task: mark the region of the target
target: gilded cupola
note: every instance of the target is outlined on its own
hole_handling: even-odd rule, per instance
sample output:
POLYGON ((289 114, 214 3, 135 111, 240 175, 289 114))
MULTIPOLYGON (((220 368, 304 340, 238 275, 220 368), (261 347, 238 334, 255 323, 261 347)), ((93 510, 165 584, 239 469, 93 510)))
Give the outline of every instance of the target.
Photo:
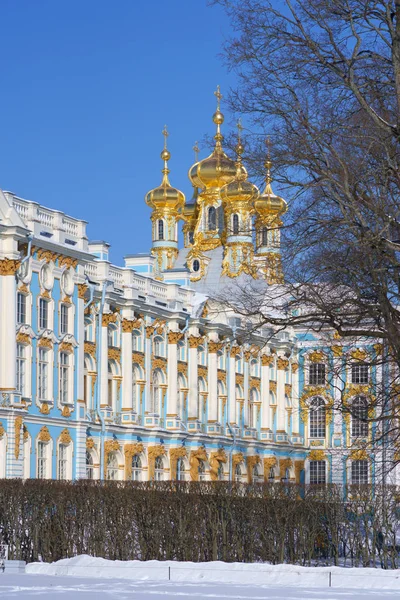
POLYGON ((259 195, 259 189, 247 179, 247 172, 242 163, 242 156, 244 149, 241 139, 241 130, 243 129, 239 121, 238 126, 238 143, 236 147, 237 158, 236 165, 236 174, 234 180, 224 186, 221 190, 221 200, 226 203, 243 203, 243 202, 251 204, 259 195))
POLYGON ((166 209, 170 211, 176 211, 180 212, 185 203, 185 195, 179 190, 171 186, 168 176, 170 172, 168 168, 168 162, 171 156, 170 152, 167 148, 167 140, 168 134, 166 126, 163 131, 164 139, 164 147, 161 153, 161 158, 164 162, 164 167, 162 171, 163 175, 161 185, 148 192, 145 197, 146 204, 153 209, 166 209))
POLYGON ((271 172, 271 164, 269 146, 269 142, 267 139, 268 152, 265 164, 266 172, 266 184, 263 192, 255 202, 255 209, 261 216, 275 218, 282 216, 287 210, 287 204, 284 199, 274 194, 271 184, 272 180, 270 170, 271 172))
POLYGON ((213 116, 213 121, 217 128, 216 135, 214 136, 215 142, 215 146, 213 152, 206 158, 194 164, 189 171, 189 177, 193 185, 203 190, 218 189, 233 180, 236 174, 236 167, 235 162, 226 155, 222 147, 223 137, 221 133, 221 126, 224 121, 224 116, 220 109, 220 103, 222 96, 218 86, 215 94, 217 98, 217 109, 213 116))

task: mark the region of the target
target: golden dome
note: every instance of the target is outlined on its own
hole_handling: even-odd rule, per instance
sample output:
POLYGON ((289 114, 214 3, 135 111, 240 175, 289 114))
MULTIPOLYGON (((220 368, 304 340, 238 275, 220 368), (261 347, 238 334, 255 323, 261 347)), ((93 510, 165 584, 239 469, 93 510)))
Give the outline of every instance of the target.
POLYGON ((164 148, 160 155, 162 160, 164 161, 164 167, 162 171, 163 175, 161 185, 148 192, 145 197, 146 204, 153 209, 167 208, 177 210, 181 210, 185 203, 185 195, 179 190, 171 186, 168 178, 169 170, 167 164, 171 155, 167 148, 167 138, 168 134, 166 126, 163 131, 164 139, 164 148))
POLYGON ((193 185, 201 189, 220 188, 234 179, 236 174, 236 166, 234 161, 227 156, 223 150, 222 145, 223 137, 220 130, 220 127, 224 121, 224 117, 220 109, 220 101, 222 97, 218 85, 216 94, 217 98, 217 109, 213 116, 213 121, 217 127, 217 132, 214 138, 216 142, 213 152, 206 158, 194 164, 189 171, 189 177, 193 185))
POLYGON ((271 163, 268 151, 268 156, 265 165, 267 173, 266 176, 266 185, 264 190, 254 204, 256 211, 261 214, 268 215, 274 215, 279 216, 284 214, 288 209, 287 202, 282 198, 274 194, 271 185, 272 179, 270 173, 271 163))
POLYGON ((238 138, 238 143, 236 147, 237 156, 236 169, 236 174, 235 179, 226 185, 221 190, 221 199, 226 202, 232 203, 233 202, 250 202, 259 197, 259 191, 257 187, 247 180, 247 172, 242 163, 242 154, 244 150, 240 137, 240 132, 242 128, 239 121, 238 126, 239 133, 238 138))

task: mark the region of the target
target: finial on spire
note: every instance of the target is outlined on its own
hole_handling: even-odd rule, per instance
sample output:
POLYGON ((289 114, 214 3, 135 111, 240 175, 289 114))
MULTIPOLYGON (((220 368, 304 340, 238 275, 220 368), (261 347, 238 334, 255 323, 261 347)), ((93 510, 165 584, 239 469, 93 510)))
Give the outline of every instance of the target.
POLYGON ((169 172, 168 168, 167 163, 170 158, 171 154, 167 148, 167 138, 169 135, 166 124, 163 129, 162 133, 164 137, 164 147, 162 152, 161 153, 161 158, 164 162, 164 168, 162 171, 164 174, 164 176, 167 176, 169 172))
POLYGON ((214 93, 217 99, 217 112, 221 111, 220 110, 220 102, 223 96, 222 95, 220 91, 220 87, 221 86, 217 85, 217 89, 214 93))
POLYGON ((268 135, 266 139, 267 153, 267 157, 265 162, 266 174, 266 181, 267 187, 271 182, 272 180, 270 171, 271 167, 271 155, 270 157, 271 143, 270 138, 268 135))
POLYGON ((163 129, 162 133, 164 137, 164 149, 167 149, 167 139, 169 135, 167 127, 167 125, 164 125, 164 129, 163 129))
POLYGON ((199 154, 200 150, 198 146, 198 141, 196 141, 194 147, 193 145, 193 150, 195 154, 195 162, 198 162, 199 154))

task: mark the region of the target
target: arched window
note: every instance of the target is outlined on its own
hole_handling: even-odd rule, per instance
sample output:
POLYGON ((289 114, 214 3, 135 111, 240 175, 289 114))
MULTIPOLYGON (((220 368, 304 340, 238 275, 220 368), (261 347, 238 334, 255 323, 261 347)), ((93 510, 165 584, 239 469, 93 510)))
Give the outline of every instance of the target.
POLYGON ((154 477, 155 481, 162 481, 164 477, 164 465, 162 457, 157 457, 155 460, 155 468, 154 477))
POLYGON ((92 323, 91 319, 86 317, 85 319, 84 326, 84 341, 92 341, 92 334, 91 336, 92 330, 92 323))
POLYGON ((139 481, 141 480, 142 468, 142 463, 141 459, 139 455, 134 455, 132 458, 132 480, 135 481, 139 481))
POLYGON ((271 483, 275 481, 275 471, 274 467, 271 467, 269 471, 269 474, 268 479, 271 483))
POLYGON ((366 398, 358 396, 352 401, 352 412, 351 433, 352 437, 364 437, 368 436, 368 406, 366 398))
POLYGON ((260 465, 258 464, 256 464, 253 469, 253 482, 256 483, 262 483, 263 481, 263 477, 261 471, 260 465))
POLYGON ((157 356, 162 356, 163 354, 163 341, 161 337, 158 337, 154 338, 153 346, 154 350, 154 355, 157 356))
POLYGON ((199 481, 205 481, 206 479, 205 466, 204 461, 200 461, 199 464, 198 470, 199 476, 199 481))
POLYGON ((164 240, 164 223, 162 219, 159 219, 158 222, 158 240, 164 240))
POLYGON ((93 458, 90 452, 86 450, 86 478, 91 480, 94 479, 94 473, 93 458))
POLYGON ((258 364, 258 360, 256 359, 252 359, 250 365, 250 375, 253 376, 258 377, 259 375, 258 364))
POLYGON ((198 272, 200 269, 200 263, 198 259, 195 259, 192 264, 193 273, 194 272, 198 272))
POLYGON ((241 482, 242 476, 242 470, 240 464, 237 464, 235 467, 235 471, 234 476, 235 482, 241 482))
POLYGON ((160 414, 161 399, 162 389, 160 385, 162 382, 162 377, 160 371, 154 371, 153 376, 153 382, 151 398, 150 413, 156 414, 160 414))
POLYGON ((310 406, 310 438, 325 438, 326 432, 326 414, 325 403, 322 398, 316 398, 311 401, 310 406))
POLYGON ((239 218, 238 214, 233 214, 232 217, 232 228, 233 234, 239 234, 239 218))
POLYGON ((205 365, 205 358, 206 360, 205 354, 205 350, 203 346, 199 346, 198 349, 198 364, 201 365, 205 365))
POLYGON ((108 455, 107 462, 107 480, 117 480, 118 478, 118 462, 115 453, 111 453, 108 455))
POLYGON ((263 246, 267 246, 268 244, 268 229, 265 227, 263 227, 261 231, 261 245, 263 246))
POLYGON ((107 334, 108 346, 110 347, 114 346, 115 341, 114 338, 115 329, 114 327, 109 325, 107 330, 107 334))
POLYGON ((216 210, 214 206, 210 206, 208 210, 208 230, 216 230, 216 210))
POLYGON ((177 463, 177 480, 180 481, 184 481, 186 477, 185 476, 185 464, 183 459, 182 458, 178 458, 177 463))
POLYGON ((139 331, 133 331, 132 334, 132 350, 135 351, 141 351, 141 335, 139 331))

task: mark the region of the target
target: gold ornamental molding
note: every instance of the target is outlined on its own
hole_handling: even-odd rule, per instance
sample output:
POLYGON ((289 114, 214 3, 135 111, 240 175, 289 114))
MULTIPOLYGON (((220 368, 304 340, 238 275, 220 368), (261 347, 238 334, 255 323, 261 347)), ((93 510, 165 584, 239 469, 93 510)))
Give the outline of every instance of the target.
POLYGON ((291 363, 291 368, 293 373, 296 373, 297 372, 299 367, 298 363, 291 363))
POLYGON ((24 441, 28 440, 30 436, 27 428, 24 423, 23 426, 23 439, 24 441))
POLYGON ((178 373, 183 373, 181 374, 187 375, 187 370, 188 366, 186 362, 180 361, 178 361, 177 368, 178 373))
POLYGON ((244 352, 243 357, 244 355, 244 360, 247 362, 251 359, 252 355, 251 351, 248 350, 244 352))
POLYGON ((263 354, 262 356, 261 354, 261 362, 263 366, 268 366, 273 364, 274 362, 274 356, 272 355, 263 354))
POLYGON ((153 370, 159 369, 165 372, 167 364, 167 360, 165 358, 159 357, 153 357, 152 360, 152 366, 153 370))
POLYGON ((322 461, 326 460, 326 455, 324 451, 322 450, 313 449, 308 455, 307 457, 309 461, 322 461))
POLYGON ((94 358, 96 358, 96 344, 95 342, 85 341, 84 344, 84 353, 89 355, 93 357, 94 358))
POLYGON ((235 384, 238 385, 243 386, 244 384, 244 375, 240 374, 236 374, 235 377, 235 384))
POLYGON ((260 464, 261 460, 259 455, 253 455, 251 456, 247 456, 246 458, 247 470, 247 479, 250 485, 253 481, 253 473, 254 467, 258 464, 260 464))
POLYGON ((272 380, 269 383, 269 387, 270 391, 276 394, 277 390, 277 382, 272 380))
POLYGON ((239 452, 232 455, 232 474, 234 478, 235 469, 237 465, 243 463, 244 461, 244 457, 243 453, 239 452))
POLYGON ((133 443, 124 445, 125 465, 125 476, 126 480, 131 480, 132 476, 132 460, 133 456, 136 456, 144 452, 144 448, 142 443, 133 443))
POLYGON ((49 338, 41 338, 38 343, 38 346, 41 347, 51 349, 53 348, 53 343, 51 339, 49 338))
POLYGON ((145 358, 143 353, 137 352, 133 352, 132 355, 132 362, 135 363, 144 368, 145 364, 145 358))
POLYGON ((155 470, 155 461, 157 457, 165 456, 166 452, 165 447, 161 444, 157 445, 148 447, 148 461, 149 481, 154 480, 155 470))
POLYGON ((221 369, 218 369, 217 372, 217 380, 222 382, 226 384, 226 371, 221 369))
POLYGON ((154 333, 156 327, 148 325, 150 326, 146 326, 145 330, 146 332, 146 338, 151 338, 154 333))
POLYGON ((210 456, 210 476, 212 481, 218 481, 218 473, 221 462, 223 464, 227 463, 227 457, 226 453, 224 449, 220 448, 216 452, 212 452, 210 456))
POLYGON ((204 447, 201 447, 196 450, 191 451, 190 456, 189 465, 190 463, 190 471, 191 481, 199 481, 199 474, 198 470, 201 461, 205 462, 208 460, 208 456, 204 447))
POLYGON ((286 472, 287 469, 291 469, 293 465, 293 461, 289 458, 285 458, 287 459, 280 459, 279 464, 280 471, 280 475, 281 479, 285 478, 286 472))
POLYGON ((323 363, 325 362, 327 357, 326 356, 322 351, 312 351, 308 356, 308 360, 313 363, 323 363))
POLYGON ((198 377, 200 377, 207 378, 208 374, 208 368, 204 366, 200 365, 198 365, 198 377))
POLYGON ((292 385, 290 384, 285 384, 285 394, 289 396, 291 396, 292 392, 292 385))
POLYGON ((73 353, 73 346, 71 343, 67 342, 62 342, 59 347, 59 352, 73 353))
POLYGON ((70 407, 69 407, 65 405, 62 409, 61 414, 63 417, 68 418, 71 416, 71 411, 70 407))
POLYGON ((15 275, 15 274, 19 267, 22 261, 18 260, 10 259, 7 258, 5 259, 0 260, 0 275, 4 276, 15 275))
POLYGON ((357 348, 350 353, 351 358, 356 361, 362 362, 366 360, 368 357, 368 353, 363 349, 361 349, 357 348))
POLYGON ((5 434, 5 431, 3 423, 0 422, 0 439, 2 439, 5 434))
POLYGON ((177 344, 184 336, 185 335, 181 332, 176 332, 170 331, 168 334, 168 343, 171 344, 177 344))
POLYGON ((343 347, 338 345, 332 345, 331 348, 334 357, 341 357, 343 354, 343 347))
POLYGON ((117 362, 120 362, 121 358, 121 350, 118 348, 108 348, 108 358, 109 360, 113 360, 117 362))
POLYGON ((83 300, 85 299, 85 295, 88 289, 88 287, 86 284, 82 283, 78 284, 77 283, 78 293, 78 298, 83 300))
POLYGON ((40 430, 38 437, 39 441, 45 442, 46 443, 50 441, 51 440, 51 436, 47 426, 43 426, 40 430))
POLYGON ((257 389, 260 392, 261 382, 260 378, 256 377, 250 377, 249 381, 249 385, 250 389, 253 388, 257 389))
POLYGON ((106 478, 107 473, 107 469, 108 457, 111 452, 116 452, 120 450, 120 446, 118 441, 116 440, 108 440, 104 442, 104 477, 106 478))
POLYGON ((217 342, 210 340, 208 343, 208 350, 209 354, 219 352, 223 347, 223 342, 217 342))
POLYGON ((46 415, 50 414, 50 408, 48 404, 44 403, 42 403, 39 410, 40 413, 46 415))
POLYGON ((294 462, 295 480, 297 484, 300 484, 300 481, 301 471, 304 471, 305 460, 295 460, 294 462))
POLYGON ((187 449, 184 447, 180 447, 178 448, 172 448, 169 452, 170 458, 171 480, 176 480, 177 478, 177 462, 179 458, 183 458, 187 456, 187 449))
POLYGON ((326 387, 320 386, 310 386, 305 388, 303 393, 299 400, 300 408, 300 417, 304 424, 308 424, 309 409, 309 405, 308 400, 315 397, 321 397, 325 400, 326 418, 326 425, 328 426, 332 419, 333 415, 332 413, 334 401, 333 398, 328 391, 326 387))
POLYGON ((65 445, 71 444, 72 440, 69 430, 66 428, 64 428, 61 433, 59 437, 59 442, 65 445))
POLYGON ((364 449, 355 449, 350 452, 350 453, 348 457, 349 460, 356 461, 366 460, 370 461, 371 460, 367 453, 368 452, 364 449))
POLYGON ((239 355, 240 355, 241 351, 242 350, 240 346, 235 345, 230 348, 230 355, 231 357, 235 357, 239 355))
POLYGON ((19 332, 16 337, 17 344, 18 343, 20 343, 26 345, 31 345, 31 338, 28 333, 23 333, 19 332))
POLYGON ((375 352, 377 356, 381 356, 383 351, 383 345, 381 343, 377 343, 373 345, 375 352))
POLYGON ((55 263, 59 257, 60 256, 58 253, 47 250, 42 248, 38 248, 40 249, 37 249, 37 260, 40 261, 44 260, 47 263, 53 262, 55 263))
POLYGON ((277 460, 275 456, 271 456, 263 459, 264 475, 264 481, 268 481, 270 474, 270 469, 275 467, 277 463, 277 460))
POLYGON ((17 460, 18 460, 20 452, 21 428, 22 430, 23 424, 23 420, 22 416, 17 416, 15 420, 14 428, 15 434, 15 440, 14 455, 17 460))
POLYGON ((205 337, 192 335, 188 337, 189 347, 190 348, 197 348, 204 342, 204 338, 205 337))
POLYGON ((93 449, 95 446, 95 442, 93 438, 91 437, 87 437, 86 440, 86 448, 89 450, 93 449))
POLYGON ((280 370, 286 370, 289 366, 289 362, 287 359, 279 358, 278 357, 277 365, 277 369, 280 370))
POLYGON ((117 321, 118 313, 116 312, 114 312, 112 313, 103 314, 102 317, 102 325, 103 327, 107 327, 112 323, 116 323, 117 321))
POLYGON ((68 256, 61 256, 60 255, 58 264, 60 268, 66 266, 64 267, 71 268, 76 269, 76 268, 78 264, 78 260, 68 256))

